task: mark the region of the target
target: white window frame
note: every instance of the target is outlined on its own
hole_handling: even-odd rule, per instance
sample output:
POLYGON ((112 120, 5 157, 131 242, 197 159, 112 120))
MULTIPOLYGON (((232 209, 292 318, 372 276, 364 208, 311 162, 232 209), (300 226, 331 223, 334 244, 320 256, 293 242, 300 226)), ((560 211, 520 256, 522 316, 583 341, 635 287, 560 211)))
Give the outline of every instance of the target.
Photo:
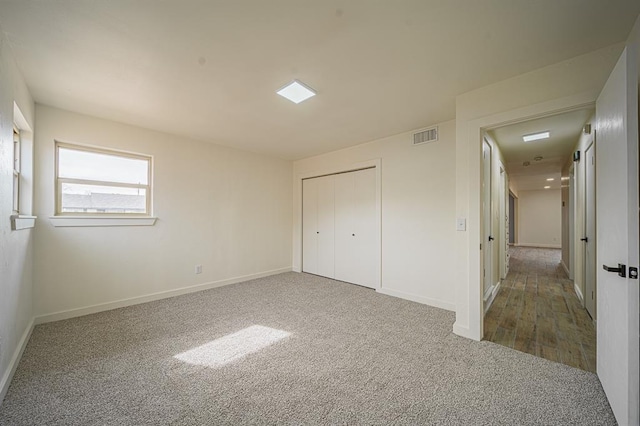
POLYGON ((13 214, 20 214, 20 198, 21 176, 21 148, 20 131, 14 125, 13 130, 13 188, 12 193, 13 197, 12 201, 13 205, 12 210, 13 214))
POLYGON ((109 218, 152 218, 152 172, 153 160, 152 156, 85 145, 73 144, 59 141, 55 141, 55 217, 109 218), (124 158, 128 158, 147 161, 148 165, 147 184, 133 184, 107 181, 64 178, 59 176, 59 148, 114 156, 124 158), (62 183, 67 183, 128 188, 137 188, 145 190, 146 198, 145 213, 112 213, 90 212, 62 212, 62 183))

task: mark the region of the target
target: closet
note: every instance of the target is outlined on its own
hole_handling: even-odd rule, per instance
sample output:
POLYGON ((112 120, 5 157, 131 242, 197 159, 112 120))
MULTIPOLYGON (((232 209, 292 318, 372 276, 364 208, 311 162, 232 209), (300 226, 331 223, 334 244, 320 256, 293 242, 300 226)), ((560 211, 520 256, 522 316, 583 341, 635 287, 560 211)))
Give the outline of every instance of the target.
POLYGON ((303 258, 302 271, 372 288, 377 286, 378 253, 380 249, 377 229, 376 200, 376 177, 375 168, 360 170, 313 178, 303 180, 303 258))

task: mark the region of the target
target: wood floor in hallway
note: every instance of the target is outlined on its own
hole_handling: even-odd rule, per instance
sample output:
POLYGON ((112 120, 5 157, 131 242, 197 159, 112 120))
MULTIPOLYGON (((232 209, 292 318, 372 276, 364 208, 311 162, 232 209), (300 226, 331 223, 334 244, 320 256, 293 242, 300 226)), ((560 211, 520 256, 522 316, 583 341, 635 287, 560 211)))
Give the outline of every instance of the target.
POLYGON ((551 360, 592 372, 596 372, 596 331, 590 316, 582 306, 574 290, 573 281, 569 279, 561 265, 561 251, 557 249, 510 247, 510 270, 485 318, 485 329, 484 338, 495 343, 551 360))

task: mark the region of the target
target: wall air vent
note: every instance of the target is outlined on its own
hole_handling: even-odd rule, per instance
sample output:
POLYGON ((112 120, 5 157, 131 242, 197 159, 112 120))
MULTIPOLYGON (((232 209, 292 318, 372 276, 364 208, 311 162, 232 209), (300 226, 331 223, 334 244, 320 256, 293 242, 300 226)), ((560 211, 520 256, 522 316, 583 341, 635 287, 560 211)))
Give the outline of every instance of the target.
POLYGON ((420 130, 420 131, 413 133, 413 145, 418 145, 426 143, 433 142, 438 140, 438 126, 429 128, 420 130))

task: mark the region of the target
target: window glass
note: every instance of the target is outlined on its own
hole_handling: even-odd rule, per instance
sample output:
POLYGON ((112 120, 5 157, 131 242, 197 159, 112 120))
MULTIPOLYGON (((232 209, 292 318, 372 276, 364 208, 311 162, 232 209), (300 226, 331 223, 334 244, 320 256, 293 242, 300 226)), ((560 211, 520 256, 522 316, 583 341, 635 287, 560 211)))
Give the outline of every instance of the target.
POLYGON ((59 164, 58 169, 59 177, 86 180, 115 182, 117 183, 148 184, 148 168, 149 164, 148 160, 107 154, 103 153, 78 150, 60 147, 58 155, 59 164))
POLYGON ((81 212, 98 213, 137 213, 144 214, 146 211, 146 190, 141 188, 129 188, 106 186, 77 184, 73 183, 62 183, 62 190, 61 211, 64 213, 81 212))
POLYGON ((151 161, 150 157, 94 148, 57 143, 56 210, 56 214, 104 215, 127 215, 131 214, 150 215, 150 196, 151 188, 149 180, 151 161))
POLYGON ((20 199, 20 174, 21 156, 20 135, 18 131, 14 127, 13 136, 14 145, 13 154, 13 207, 12 209, 14 213, 19 213, 20 199))

